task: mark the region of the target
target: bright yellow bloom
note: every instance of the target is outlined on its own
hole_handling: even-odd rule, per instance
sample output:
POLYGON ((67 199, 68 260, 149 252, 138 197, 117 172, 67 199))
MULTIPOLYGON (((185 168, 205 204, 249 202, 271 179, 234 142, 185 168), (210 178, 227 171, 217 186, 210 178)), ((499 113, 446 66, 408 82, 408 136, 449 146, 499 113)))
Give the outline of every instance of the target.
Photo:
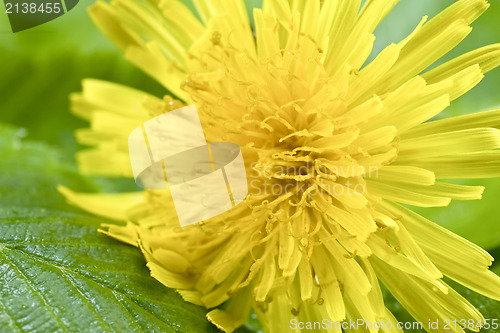
MULTIPOLYGON (((127 59, 157 80, 176 97, 159 98, 120 85, 94 80, 84 80, 82 93, 71 96, 75 114, 91 122, 91 128, 77 131, 78 142, 94 146, 77 154, 81 170, 88 173, 132 177, 127 146, 127 135, 135 128, 156 115, 193 103, 197 106, 207 140, 236 142, 244 153, 250 191, 244 202, 224 214, 180 229, 168 190, 147 190, 142 193, 111 194, 83 194, 60 188, 70 202, 94 213, 127 222, 126 226, 108 225, 108 235, 140 247, 155 278, 168 287, 176 288, 186 301, 212 308, 227 302, 225 306, 208 312, 208 320, 228 332, 243 324, 253 308, 269 333, 290 331, 290 321, 311 322, 324 319, 395 323, 395 318, 384 306, 379 280, 416 320, 427 323, 429 319, 442 321, 439 329, 428 332, 444 332, 443 319, 482 321, 481 313, 442 280, 444 275, 481 294, 500 301, 500 278, 487 270, 493 259, 486 251, 409 210, 401 204, 423 207, 447 206, 451 200, 481 199, 483 187, 449 184, 442 179, 500 177, 500 110, 427 122, 482 80, 483 74, 500 64, 500 43, 478 49, 421 74, 428 67, 462 41, 471 30, 469 25, 489 7, 485 0, 461 0, 427 22, 427 16, 401 43, 388 45, 371 63, 363 66, 373 47, 374 29, 398 1, 394 0, 367 0, 360 11, 361 0, 266 0, 262 9, 254 9, 255 33, 251 28, 243 1, 194 0, 201 22, 178 0, 114 0, 110 5, 99 1, 89 11, 96 24, 124 53, 127 59)), ((315 331, 342 332, 336 328, 315 331)), ((378 332, 359 329, 355 332, 378 332)))

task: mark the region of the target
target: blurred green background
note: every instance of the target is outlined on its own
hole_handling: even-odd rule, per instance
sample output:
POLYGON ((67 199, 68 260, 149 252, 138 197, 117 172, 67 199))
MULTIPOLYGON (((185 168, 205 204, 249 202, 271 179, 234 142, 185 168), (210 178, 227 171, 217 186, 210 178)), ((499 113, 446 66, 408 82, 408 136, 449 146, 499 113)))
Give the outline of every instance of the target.
MULTIPOLYGON (((60 18, 35 28, 12 34, 4 8, 0 4, 0 122, 25 129, 21 135, 29 140, 50 144, 72 163, 72 156, 79 147, 73 136, 73 131, 88 124, 69 114, 68 95, 79 90, 81 79, 88 77, 103 79, 127 85, 161 96, 166 93, 161 86, 125 61, 122 55, 100 34, 86 14, 86 9, 93 1, 81 0, 77 7, 60 18)), ((500 259, 500 225, 499 217, 500 179, 467 181, 466 184, 487 185, 483 200, 470 202, 453 202, 450 207, 419 210, 422 214, 485 248, 496 257, 500 259)), ((392 42, 398 42, 410 33, 424 15, 432 16, 454 2, 453 0, 402 0, 377 29, 375 33, 377 37, 371 59, 384 47, 392 42)), ((476 112, 500 107, 500 68, 487 74, 481 83, 470 92, 454 102, 441 117, 476 112)), ((485 45, 500 42, 500 1, 492 0, 490 9, 473 24, 473 31, 458 47, 440 61, 448 60, 463 53, 485 45)), ((260 6, 261 0, 247 1, 247 7, 260 6)), ((392 309, 406 317, 396 304, 391 304, 392 309)), ((494 270, 500 271, 498 262, 494 270)), ((468 293, 471 298, 476 296, 468 293)), ((498 304, 492 306, 498 309, 498 304)))

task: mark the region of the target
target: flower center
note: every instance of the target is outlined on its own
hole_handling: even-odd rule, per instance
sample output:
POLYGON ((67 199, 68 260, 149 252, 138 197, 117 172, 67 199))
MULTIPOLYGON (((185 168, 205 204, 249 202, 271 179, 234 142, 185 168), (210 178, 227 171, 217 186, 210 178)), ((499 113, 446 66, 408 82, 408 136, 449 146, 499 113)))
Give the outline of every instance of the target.
POLYGON ((333 223, 328 233, 340 235, 342 231, 339 224, 332 222, 331 215, 367 208, 368 202, 364 178, 369 170, 388 163, 395 157, 396 148, 391 144, 397 133, 389 134, 389 141, 376 142, 377 135, 360 135, 360 127, 367 123, 364 113, 369 113, 372 107, 379 107, 381 102, 376 96, 370 101, 371 105, 361 105, 349 111, 345 98, 350 82, 357 74, 347 69, 340 75, 329 78, 321 62, 322 50, 318 49, 315 57, 305 56, 299 48, 279 50, 271 56, 259 58, 225 44, 220 35, 215 34, 211 41, 212 47, 200 57, 190 57, 198 71, 189 75, 183 87, 190 95, 197 106, 208 141, 226 141, 238 144, 244 153, 249 183, 248 203, 256 210, 262 210, 266 217, 268 232, 276 222, 287 222, 291 227, 291 233, 299 238, 309 239, 320 231, 324 219, 333 223))

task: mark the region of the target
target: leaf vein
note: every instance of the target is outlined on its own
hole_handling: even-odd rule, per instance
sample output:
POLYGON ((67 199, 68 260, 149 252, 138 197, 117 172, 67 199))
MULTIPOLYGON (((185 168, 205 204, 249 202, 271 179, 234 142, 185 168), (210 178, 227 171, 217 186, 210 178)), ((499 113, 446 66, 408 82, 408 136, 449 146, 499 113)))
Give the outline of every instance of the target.
POLYGON ((62 328, 67 332, 69 332, 69 327, 64 323, 61 320, 54 312, 52 308, 48 305, 47 301, 43 296, 40 291, 35 288, 28 277, 23 272, 18 265, 15 264, 7 255, 4 251, 0 251, 3 256, 8 264, 16 270, 21 277, 25 282, 26 284, 41 301, 43 305, 48 311, 51 316, 59 323, 61 328, 62 328))

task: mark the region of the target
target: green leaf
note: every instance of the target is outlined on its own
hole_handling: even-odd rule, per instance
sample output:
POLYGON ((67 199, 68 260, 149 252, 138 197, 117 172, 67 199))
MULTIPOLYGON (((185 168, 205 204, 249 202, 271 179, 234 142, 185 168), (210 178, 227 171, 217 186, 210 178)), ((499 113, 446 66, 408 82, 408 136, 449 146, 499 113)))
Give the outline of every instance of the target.
POLYGON ((0 195, 0 332, 198 332, 218 331, 205 318, 206 310, 186 302, 174 291, 165 287, 151 277, 139 250, 98 233, 97 229, 103 220, 81 212, 66 205, 55 189, 60 183, 79 189, 91 189, 94 185, 76 174, 73 165, 52 148, 44 144, 21 141, 22 132, 0 126, 0 182, 2 186, 0 195))

